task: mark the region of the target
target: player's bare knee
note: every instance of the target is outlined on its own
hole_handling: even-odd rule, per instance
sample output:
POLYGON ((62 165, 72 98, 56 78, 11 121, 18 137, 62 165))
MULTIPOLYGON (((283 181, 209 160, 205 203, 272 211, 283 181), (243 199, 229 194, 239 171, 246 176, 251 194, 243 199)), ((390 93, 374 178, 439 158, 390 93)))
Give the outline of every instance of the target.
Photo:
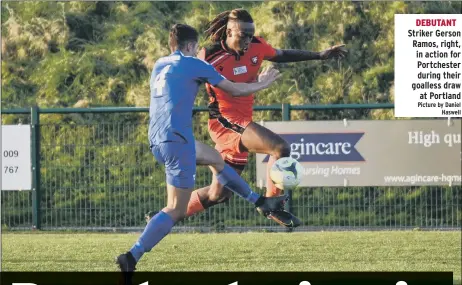
POLYGON ((289 157, 290 155, 291 150, 290 149, 290 145, 286 142, 285 141, 277 144, 276 145, 273 151, 273 156, 277 159, 281 158, 282 157, 289 157))

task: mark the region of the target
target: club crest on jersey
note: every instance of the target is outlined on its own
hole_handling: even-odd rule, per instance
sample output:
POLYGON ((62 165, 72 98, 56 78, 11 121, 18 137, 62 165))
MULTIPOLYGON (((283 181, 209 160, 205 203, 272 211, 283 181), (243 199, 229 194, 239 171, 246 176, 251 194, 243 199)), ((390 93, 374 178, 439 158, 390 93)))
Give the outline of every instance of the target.
POLYGON ((255 56, 251 58, 251 60, 252 64, 256 65, 258 62, 258 56, 255 56))

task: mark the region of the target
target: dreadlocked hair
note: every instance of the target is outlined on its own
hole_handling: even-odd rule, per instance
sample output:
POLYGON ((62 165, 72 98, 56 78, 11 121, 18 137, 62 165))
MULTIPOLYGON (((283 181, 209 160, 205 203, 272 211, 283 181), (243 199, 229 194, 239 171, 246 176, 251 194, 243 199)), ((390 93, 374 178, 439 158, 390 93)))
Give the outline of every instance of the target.
POLYGON ((249 23, 253 23, 253 19, 248 11, 243 9, 236 9, 229 11, 225 11, 217 15, 213 20, 208 23, 208 28, 205 32, 207 38, 210 38, 211 41, 216 42, 226 39, 226 34, 227 26, 228 22, 233 21, 241 21, 249 23))

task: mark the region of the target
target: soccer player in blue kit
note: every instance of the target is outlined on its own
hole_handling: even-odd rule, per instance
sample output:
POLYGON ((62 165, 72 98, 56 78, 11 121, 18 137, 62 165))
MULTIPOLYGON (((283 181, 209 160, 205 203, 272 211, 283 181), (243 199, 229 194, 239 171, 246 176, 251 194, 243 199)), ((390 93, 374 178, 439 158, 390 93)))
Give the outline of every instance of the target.
POLYGON ((265 197, 253 192, 245 181, 229 166, 225 164, 220 154, 212 147, 195 140, 192 127, 192 114, 194 102, 200 85, 205 82, 218 87, 235 96, 245 96, 266 88, 281 76, 277 70, 269 69, 262 72, 256 83, 235 83, 226 79, 216 71, 212 65, 195 57, 198 45, 198 33, 194 28, 181 24, 176 24, 170 29, 169 43, 172 54, 159 59, 155 64, 150 80, 151 94, 149 131, 148 133, 151 150, 156 160, 165 165, 167 185, 167 206, 151 218, 145 229, 137 241, 129 251, 116 257, 116 262, 122 272, 133 272, 138 262, 144 253, 148 252, 170 232, 175 223, 181 220, 185 217, 189 200, 195 185, 196 165, 208 165, 221 184, 230 189, 241 197, 254 204, 260 212, 267 213, 283 209, 287 196, 265 197))

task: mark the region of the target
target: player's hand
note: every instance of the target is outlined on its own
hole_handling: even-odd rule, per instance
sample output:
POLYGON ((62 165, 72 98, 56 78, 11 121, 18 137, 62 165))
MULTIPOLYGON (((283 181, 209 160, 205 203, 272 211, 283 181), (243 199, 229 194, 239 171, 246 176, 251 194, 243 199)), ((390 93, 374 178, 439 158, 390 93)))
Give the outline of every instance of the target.
POLYGON ((329 48, 325 50, 320 52, 320 56, 322 60, 333 58, 344 58, 348 52, 349 51, 345 48, 345 44, 341 44, 343 45, 336 45, 329 48))
POLYGON ((278 79, 282 77, 282 75, 278 70, 271 66, 272 67, 268 67, 263 70, 258 77, 258 81, 261 82, 267 83, 269 85, 278 79))

